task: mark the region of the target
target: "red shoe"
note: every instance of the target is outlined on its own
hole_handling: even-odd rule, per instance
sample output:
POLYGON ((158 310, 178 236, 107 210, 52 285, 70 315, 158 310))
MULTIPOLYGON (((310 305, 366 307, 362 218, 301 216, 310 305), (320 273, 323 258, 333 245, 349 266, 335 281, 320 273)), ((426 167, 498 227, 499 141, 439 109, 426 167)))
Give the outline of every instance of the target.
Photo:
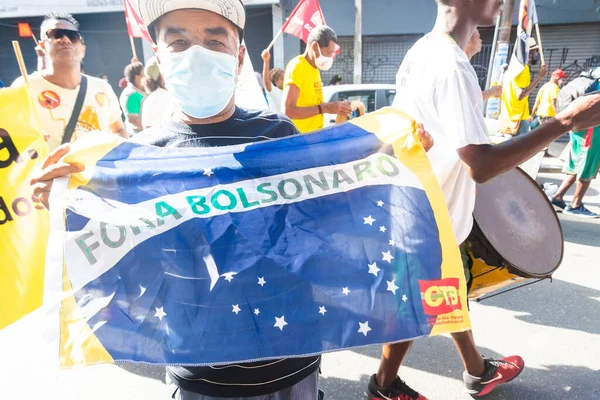
POLYGON ((367 400, 429 400, 412 389, 403 381, 398 376, 396 379, 389 387, 379 387, 376 380, 375 375, 373 375, 370 380, 368 387, 368 391, 365 395, 367 400))
POLYGON ((480 377, 473 377, 465 371, 463 374, 463 378, 465 391, 475 397, 481 397, 487 395, 499 385, 505 383, 509 382, 517 377, 524 370, 524 360, 519 356, 511 356, 498 360, 488 359, 484 360, 485 364, 485 373, 480 377))

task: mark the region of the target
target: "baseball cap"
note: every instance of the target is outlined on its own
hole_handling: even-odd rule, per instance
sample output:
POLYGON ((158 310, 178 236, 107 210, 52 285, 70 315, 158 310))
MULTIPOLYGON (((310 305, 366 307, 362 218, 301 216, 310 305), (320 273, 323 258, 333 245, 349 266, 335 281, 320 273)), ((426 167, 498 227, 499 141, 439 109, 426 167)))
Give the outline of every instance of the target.
POLYGON ((557 77, 561 79, 565 79, 568 77, 565 72, 561 69, 557 69, 552 73, 552 77, 553 76, 557 77))
POLYGON ((210 11, 222 16, 230 21, 237 27, 243 31, 246 23, 246 11, 242 0, 137 0, 138 7, 140 15, 145 26, 148 27, 160 17, 172 11, 187 9, 197 9, 210 11))

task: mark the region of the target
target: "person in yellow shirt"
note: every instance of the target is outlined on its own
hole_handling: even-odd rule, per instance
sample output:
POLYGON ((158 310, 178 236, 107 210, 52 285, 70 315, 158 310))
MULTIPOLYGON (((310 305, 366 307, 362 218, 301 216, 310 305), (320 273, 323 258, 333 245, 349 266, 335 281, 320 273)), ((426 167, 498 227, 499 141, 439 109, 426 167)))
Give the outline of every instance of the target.
POLYGON ((530 132, 529 96, 546 76, 548 72, 548 66, 544 64, 541 66, 535 79, 531 81, 530 65, 536 65, 539 61, 539 48, 534 38, 529 38, 529 56, 528 65, 525 65, 523 71, 517 75, 512 77, 510 73, 505 74, 501 99, 501 110, 499 118, 500 124, 500 134, 511 137, 530 132))
POLYGON ((567 76, 563 70, 558 69, 552 73, 550 81, 541 87, 537 95, 535 104, 530 117, 530 122, 533 122, 535 117, 537 116, 540 124, 555 116, 557 112, 557 99, 562 85, 567 76))
POLYGON ((305 52, 291 60, 287 65, 284 78, 284 91, 282 105, 282 112, 290 118, 300 132, 305 134, 324 128, 324 114, 350 115, 352 111, 349 101, 324 103, 320 70, 327 71, 332 67, 334 59, 333 55, 338 47, 336 34, 329 26, 319 26, 312 30, 307 40, 307 46, 305 52))

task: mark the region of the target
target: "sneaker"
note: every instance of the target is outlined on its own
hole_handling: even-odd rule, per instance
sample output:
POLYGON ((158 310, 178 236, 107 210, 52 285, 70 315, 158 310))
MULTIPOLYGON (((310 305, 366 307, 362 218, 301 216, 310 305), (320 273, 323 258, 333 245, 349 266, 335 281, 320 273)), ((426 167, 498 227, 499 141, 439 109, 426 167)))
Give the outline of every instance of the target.
POLYGON ((395 380, 389 387, 383 388, 378 386, 375 375, 372 375, 368 387, 368 391, 365 395, 367 400, 427 400, 427 398, 410 388, 407 384, 398 377, 395 380))
POLYGON ((509 382, 517 377, 524 370, 524 360, 519 356, 511 356, 499 360, 485 359, 485 373, 480 377, 473 377, 465 371, 463 374, 464 388, 466 392, 474 397, 481 397, 487 395, 499 385, 505 383, 509 382))
POLYGON ((583 218, 596 218, 600 217, 600 215, 589 210, 582 204, 578 207, 574 208, 570 206, 567 206, 564 210, 564 214, 565 214, 571 215, 583 218))
POLYGON ((560 209, 561 210, 566 210, 564 209, 568 206, 567 205, 565 201, 561 199, 561 200, 556 199, 553 197, 549 197, 550 202, 551 200, 552 205, 560 209))

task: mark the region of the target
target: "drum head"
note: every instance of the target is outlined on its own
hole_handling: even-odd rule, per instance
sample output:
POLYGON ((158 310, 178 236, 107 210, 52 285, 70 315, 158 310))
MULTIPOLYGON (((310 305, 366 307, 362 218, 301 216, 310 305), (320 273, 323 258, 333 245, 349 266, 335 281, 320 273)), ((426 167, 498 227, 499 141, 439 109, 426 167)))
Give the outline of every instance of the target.
POLYGON ((559 266, 562 261, 564 250, 564 241, 560 223, 552 206, 538 184, 525 173, 517 168, 478 186, 474 217, 482 232, 490 244, 509 265, 522 273, 521 275, 532 278, 541 278, 550 276, 559 266))

